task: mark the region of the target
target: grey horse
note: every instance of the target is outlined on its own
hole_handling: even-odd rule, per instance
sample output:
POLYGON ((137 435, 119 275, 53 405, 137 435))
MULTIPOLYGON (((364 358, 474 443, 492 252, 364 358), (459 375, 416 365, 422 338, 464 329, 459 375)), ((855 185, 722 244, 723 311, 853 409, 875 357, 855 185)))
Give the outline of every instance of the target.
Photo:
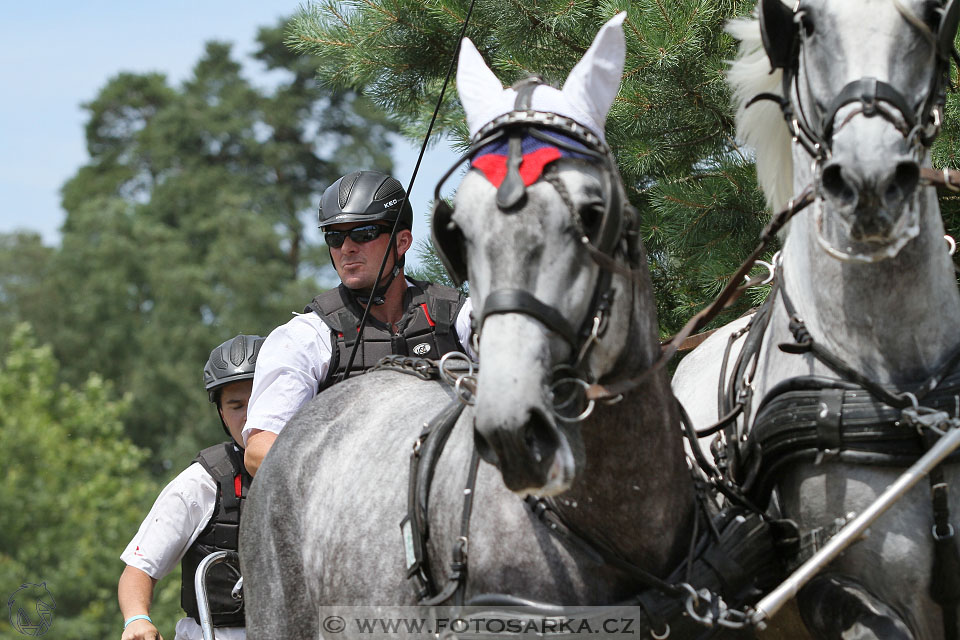
MULTIPOLYGON (((601 32, 590 51, 614 50, 614 60, 585 56, 561 91, 541 85, 533 89, 533 107, 522 111, 514 125, 529 117, 542 123, 524 131, 590 138, 602 153, 564 155, 546 165, 539 180, 521 186, 506 206, 498 206, 499 189, 479 170, 469 170, 458 188, 455 209, 443 229, 456 232, 457 241, 443 248, 452 255, 461 246, 478 315, 480 369, 472 405, 463 412, 437 462, 430 498, 428 553, 437 583, 444 584, 453 548, 460 536, 464 494, 475 444, 482 455, 473 493, 465 598, 492 592, 565 605, 602 605, 620 601, 645 587, 638 578, 553 535, 523 501, 524 494, 552 497, 555 512, 569 528, 626 561, 663 577, 684 558, 694 516, 694 496, 668 380, 662 371, 614 405, 596 407, 585 419, 563 409, 588 382, 637 375, 660 356, 654 303, 643 250, 635 233, 635 211, 625 206, 623 187, 601 137, 575 121, 537 109, 540 98, 596 99, 598 92, 578 83, 608 78, 600 126, 619 85, 624 53, 621 15, 601 32)), ((450 386, 386 370, 355 377, 324 392, 297 414, 284 429, 258 473, 245 510, 240 541, 249 638, 317 638, 324 633, 319 611, 327 605, 415 605, 419 599, 407 575, 399 524, 407 513, 409 454, 423 427, 458 396, 450 386)), ((469 116, 471 88, 464 55, 476 71, 477 50, 464 40, 457 82, 469 116)), ((484 66, 487 84, 496 77, 484 66)))
MULTIPOLYGON (((941 91, 956 32, 957 3, 899 0, 846 1, 800 0, 792 10, 777 0, 761 0, 758 9, 765 21, 737 20, 728 30, 741 41, 740 54, 728 73, 738 106, 738 135, 756 149, 759 178, 772 209, 779 210, 808 184, 814 184, 816 202, 789 223, 776 272, 778 281, 755 363, 723 383, 753 398, 728 442, 745 441, 767 394, 779 384, 805 375, 857 382, 856 377, 902 393, 937 373, 946 374, 960 339, 960 297, 934 190, 920 182, 921 169, 931 166, 929 147, 942 118, 941 91), (806 348, 811 343, 847 367, 830 367, 806 348), (793 131, 787 129, 777 101, 784 96, 793 131), (753 96, 765 93, 775 99, 750 105, 753 96)), ((797 605, 810 632, 817 638, 944 638, 946 626, 956 626, 956 601, 943 609, 931 597, 931 569, 934 564, 933 515, 929 486, 921 483, 872 526, 867 537, 857 542, 800 593, 797 605)), ((819 454, 799 453, 776 470, 773 506, 799 523, 801 532, 829 534, 848 513, 861 513, 905 468, 893 459, 910 451, 909 443, 884 455, 860 454, 870 464, 856 464, 848 441, 834 437, 853 414, 852 397, 870 398, 864 391, 829 390, 817 410, 819 454)), ((673 383, 676 394, 701 429, 719 419, 717 391, 723 361, 734 363, 745 341, 741 338, 725 358, 729 337, 752 320, 748 316, 719 331, 679 364, 673 383)), ((948 506, 955 522, 960 511, 959 465, 945 464, 943 480, 952 488, 948 506)), ((897 423, 910 439, 909 425, 897 423)))

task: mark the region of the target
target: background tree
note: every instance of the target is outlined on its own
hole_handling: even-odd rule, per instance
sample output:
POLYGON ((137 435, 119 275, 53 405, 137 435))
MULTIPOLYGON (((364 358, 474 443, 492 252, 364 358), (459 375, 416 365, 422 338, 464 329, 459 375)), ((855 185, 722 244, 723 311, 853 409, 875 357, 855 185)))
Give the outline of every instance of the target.
MULTIPOLYGON (((536 71, 554 86, 560 86, 603 22, 621 10, 629 12, 625 27, 627 51, 623 84, 607 119, 606 133, 634 205, 640 210, 657 294, 662 332, 674 332, 714 296, 753 246, 768 215, 757 187, 752 152, 735 140, 730 95, 723 78, 726 62, 736 55, 735 41, 722 30, 727 19, 750 13, 756 0, 537 0, 477 0, 467 33, 505 85, 536 71)), ((365 87, 368 95, 398 118, 412 137, 423 136, 470 3, 466 0, 371 0, 361 3, 324 0, 304 8, 297 17, 289 41, 292 47, 317 57, 321 81, 339 89, 365 87)), ((462 112, 453 91, 445 100, 436 134, 448 133, 464 148, 468 140, 462 112)), ((938 144, 934 160, 945 163, 955 156, 957 126, 954 122, 938 144)), ((765 294, 762 289, 714 322, 723 323, 765 294)), ((950 222, 956 207, 952 199, 944 205, 950 222)))
MULTIPOLYGON (((40 347, 28 325, 21 324, 10 333, 7 353, 0 365, 0 413, 3 417, 0 444, 5 457, 0 474, 4 489, 0 494, 0 583, 14 592, 21 583, 45 583, 57 603, 49 636, 66 640, 117 637, 119 615, 116 603, 116 584, 123 566, 118 557, 159 492, 158 483, 141 467, 150 452, 134 445, 124 433, 123 418, 136 408, 129 397, 119 399, 111 384, 95 374, 76 387, 58 383, 58 364, 49 346, 40 347)), ((172 578, 158 586, 154 616, 162 624, 165 637, 173 638, 173 624, 179 617, 179 584, 172 578)), ((0 617, 0 639, 24 637, 10 626, 8 614, 0 617)))
POLYGON ((14 236, 4 239, 11 252, 0 261, 0 324, 29 319, 42 342, 51 343, 62 364, 62 379, 77 385, 93 370, 131 394, 137 410, 125 416, 128 431, 137 443, 161 452, 178 467, 218 434, 216 418, 201 388, 200 369, 212 346, 240 332, 266 334, 332 282, 325 247, 304 231, 316 225, 315 208, 322 190, 342 174, 361 167, 392 171, 391 143, 396 127, 366 98, 352 90, 333 92, 316 84, 317 61, 311 56, 294 53, 283 44, 284 23, 258 31, 256 58, 269 72, 269 88, 256 87, 245 77, 228 44, 209 42, 191 77, 175 88, 161 74, 122 73, 111 79, 86 107, 89 117, 85 132, 90 159, 63 188, 63 206, 67 213, 59 250, 43 250, 34 238, 14 236), (32 263, 29 275, 5 271, 11 260, 25 258, 32 263), (43 291, 30 289, 42 277, 43 291))

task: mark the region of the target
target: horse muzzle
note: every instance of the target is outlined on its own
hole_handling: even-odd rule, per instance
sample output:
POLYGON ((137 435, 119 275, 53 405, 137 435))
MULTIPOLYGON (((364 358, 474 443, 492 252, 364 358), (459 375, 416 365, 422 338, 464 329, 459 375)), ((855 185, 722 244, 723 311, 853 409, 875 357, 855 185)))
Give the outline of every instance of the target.
POLYGON ((540 410, 534 409, 512 421, 493 424, 477 424, 475 431, 475 443, 482 458, 499 469, 507 488, 521 495, 532 494, 540 496, 555 495, 567 490, 575 477, 576 464, 570 447, 565 437, 552 419, 540 410))
POLYGON ((481 350, 484 360, 478 376, 474 424, 475 443, 482 458, 498 468, 507 487, 518 494, 554 495, 570 488, 577 471, 583 448, 578 425, 560 421, 552 410, 552 399, 549 385, 551 381, 553 356, 548 333, 540 323, 519 314, 507 314, 490 317, 481 336, 481 350))
POLYGON ((904 245, 919 234, 919 210, 918 203, 920 164, 897 130, 881 119, 860 117, 851 122, 838 134, 833 154, 823 167, 819 177, 819 194, 816 221, 818 240, 823 248, 833 257, 850 262, 874 262, 895 256, 904 245), (846 144, 850 134, 855 134, 859 142, 846 144))

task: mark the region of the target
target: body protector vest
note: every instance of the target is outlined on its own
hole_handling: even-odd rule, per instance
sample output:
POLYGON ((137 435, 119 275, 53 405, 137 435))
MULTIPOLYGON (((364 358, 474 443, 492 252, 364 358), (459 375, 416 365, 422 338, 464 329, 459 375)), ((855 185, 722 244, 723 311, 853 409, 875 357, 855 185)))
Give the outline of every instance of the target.
MULTIPOLYGON (((398 333, 394 334, 387 324, 368 316, 361 343, 350 373, 369 369, 384 357, 391 355, 405 355, 438 360, 444 354, 453 351, 465 352, 453 325, 466 299, 457 289, 410 279, 414 286, 406 288, 404 300, 404 315, 398 324, 398 333)), ((331 329, 332 357, 325 380, 320 385, 321 391, 339 380, 346 367, 358 335, 363 309, 342 283, 338 288, 320 294, 305 308, 305 312, 315 311, 331 329)))
MULTIPOLYGON (((243 464, 243 451, 232 441, 218 444, 201 451, 195 459, 217 481, 217 495, 213 513, 206 526, 182 558, 181 606, 187 614, 199 623, 200 618, 194 581, 198 565, 208 554, 220 551, 237 551, 240 519, 243 504, 252 481, 243 464)), ((237 572, 225 563, 218 563, 207 572, 207 593, 214 627, 245 627, 244 609, 241 601, 234 600, 231 594, 238 577, 237 572)))

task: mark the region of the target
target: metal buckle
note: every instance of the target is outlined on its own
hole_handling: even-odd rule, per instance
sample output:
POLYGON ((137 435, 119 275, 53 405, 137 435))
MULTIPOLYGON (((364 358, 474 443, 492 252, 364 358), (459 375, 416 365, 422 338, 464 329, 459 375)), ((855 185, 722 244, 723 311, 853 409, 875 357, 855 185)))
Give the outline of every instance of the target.
POLYGON ((953 538, 955 533, 954 527, 951 523, 947 523, 948 532, 942 536, 938 534, 936 525, 933 526, 931 532, 932 536, 935 541, 948 540, 953 538))

